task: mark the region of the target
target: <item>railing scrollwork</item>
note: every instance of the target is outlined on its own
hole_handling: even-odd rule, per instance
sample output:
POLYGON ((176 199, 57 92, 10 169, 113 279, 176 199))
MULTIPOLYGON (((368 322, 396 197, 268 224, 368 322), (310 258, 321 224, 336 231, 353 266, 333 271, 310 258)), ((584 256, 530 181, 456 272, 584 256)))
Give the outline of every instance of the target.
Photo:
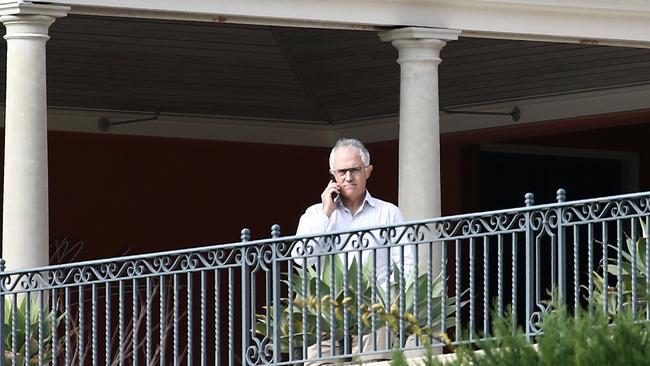
MULTIPOLYGON (((92 362, 100 363, 135 357, 143 364, 195 360, 208 365, 218 358, 228 363, 254 365, 299 363, 314 359, 314 347, 330 346, 320 356, 333 362, 347 359, 359 349, 358 339, 371 339, 374 348, 385 334, 390 346, 406 347, 414 329, 431 329, 444 333, 456 344, 472 342, 491 334, 490 320, 505 313, 508 304, 531 340, 543 331, 539 326, 558 300, 576 308, 589 299, 600 299, 605 309, 633 302, 636 311, 650 317, 650 309, 622 284, 622 271, 608 271, 608 267, 647 249, 646 227, 650 220, 650 192, 578 201, 565 201, 565 192, 558 191, 556 203, 535 206, 533 194, 526 194, 524 207, 415 221, 391 226, 360 228, 351 231, 280 237, 280 227, 273 226, 270 239, 250 240, 250 230, 241 230, 241 242, 109 259, 49 266, 35 269, 0 272, 0 295, 9 300, 7 309, 19 308, 19 299, 30 298, 42 301, 27 305, 32 314, 38 313, 53 335, 40 337, 49 340, 49 352, 68 352, 70 363, 91 363, 89 358, 72 360, 72 350, 93 350, 92 362), (616 288, 616 296, 594 295, 599 280, 602 288, 616 288), (552 294, 557 287, 571 295, 568 299, 552 294), (490 304, 498 304, 497 315, 490 314, 490 304), (421 263, 408 263, 408 252, 421 263)), ((382 353, 379 347, 360 351, 370 354, 382 353)), ((650 272, 635 274, 636 278, 645 278, 650 272)))

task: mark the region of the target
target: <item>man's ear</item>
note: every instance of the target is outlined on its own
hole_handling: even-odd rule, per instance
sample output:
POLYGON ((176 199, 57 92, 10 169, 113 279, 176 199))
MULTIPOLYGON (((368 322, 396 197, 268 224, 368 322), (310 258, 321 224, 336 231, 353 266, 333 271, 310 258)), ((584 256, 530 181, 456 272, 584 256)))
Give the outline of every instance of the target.
POLYGON ((373 167, 372 165, 368 165, 365 169, 366 179, 368 179, 370 177, 373 167))

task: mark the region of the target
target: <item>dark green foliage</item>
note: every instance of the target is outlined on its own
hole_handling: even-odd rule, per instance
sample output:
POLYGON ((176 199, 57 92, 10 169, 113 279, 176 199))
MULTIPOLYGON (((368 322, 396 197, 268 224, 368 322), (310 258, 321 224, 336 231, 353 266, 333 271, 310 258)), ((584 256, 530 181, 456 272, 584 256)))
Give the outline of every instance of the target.
MULTIPOLYGON (((650 365, 650 323, 646 318, 648 299, 647 277, 648 269, 648 223, 640 220, 640 232, 637 238, 627 237, 623 246, 603 244, 614 250, 615 254, 602 263, 600 271, 593 272, 594 293, 588 300, 590 304, 590 311, 581 310, 574 314, 568 314, 565 307, 554 305, 541 324, 544 333, 529 342, 521 330, 513 332, 512 319, 494 317, 494 340, 479 342, 476 347, 464 346, 455 350, 456 361, 443 363, 433 357, 428 357, 426 365, 500 366, 531 365, 535 366, 568 365, 583 366, 650 365), (603 272, 608 273, 609 279, 605 283, 603 272), (623 300, 618 304, 619 287, 623 300), (617 260, 619 253, 622 261, 617 260), (605 309, 605 297, 608 301, 605 309), (637 300, 633 301, 634 292, 637 300)), ((409 364, 401 357, 396 357, 391 365, 404 366, 409 364)))
MULTIPOLYGON (((494 323, 494 332, 495 340, 478 343, 479 352, 467 346, 463 346, 456 350, 457 359, 444 365, 483 366, 513 366, 518 365, 549 366, 553 365, 580 366, 650 365, 650 322, 635 322, 628 313, 619 314, 614 324, 602 311, 595 310, 593 315, 583 311, 573 315, 561 307, 547 314, 542 324, 544 334, 536 338, 536 346, 527 341, 521 329, 513 334, 512 319, 497 319, 494 323)), ((391 365, 398 366, 408 365, 407 361, 396 357, 391 365)), ((427 362, 432 365, 443 365, 440 361, 430 358, 427 362)))

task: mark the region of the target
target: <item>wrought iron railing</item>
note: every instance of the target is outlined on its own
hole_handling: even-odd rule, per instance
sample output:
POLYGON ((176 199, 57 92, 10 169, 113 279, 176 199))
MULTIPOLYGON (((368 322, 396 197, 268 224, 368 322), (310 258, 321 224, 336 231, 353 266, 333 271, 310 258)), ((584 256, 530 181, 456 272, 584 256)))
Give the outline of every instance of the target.
POLYGON ((471 342, 490 336, 492 318, 510 312, 530 338, 540 333, 539 325, 553 297, 573 308, 593 299, 610 312, 629 304, 636 315, 649 319, 650 271, 647 225, 650 218, 650 192, 564 203, 564 191, 559 190, 557 203, 534 206, 532 193, 525 196, 526 207, 410 222, 399 226, 377 227, 311 236, 280 237, 279 227, 274 225, 269 239, 251 241, 247 230, 242 231, 241 242, 191 249, 76 263, 16 271, 5 271, 0 274, 0 316, 6 325, 0 329, 5 351, 0 364, 205 364, 225 365, 292 364, 332 360, 343 361, 361 357, 381 357, 394 348, 420 350, 425 342, 434 347, 471 342), (611 264, 609 273, 602 264, 611 264), (631 277, 628 287, 623 279, 631 277))

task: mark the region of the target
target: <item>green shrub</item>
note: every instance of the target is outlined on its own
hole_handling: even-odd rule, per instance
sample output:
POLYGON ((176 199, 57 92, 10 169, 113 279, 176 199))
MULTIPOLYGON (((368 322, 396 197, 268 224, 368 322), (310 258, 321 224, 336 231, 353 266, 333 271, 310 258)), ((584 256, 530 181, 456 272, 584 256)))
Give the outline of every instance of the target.
MULTIPOLYGON (((545 366, 557 365, 580 366, 650 365, 650 323, 634 321, 629 313, 620 313, 615 323, 611 323, 609 317, 601 310, 596 309, 591 315, 583 310, 574 315, 569 314, 563 306, 547 313, 541 325, 544 333, 536 338, 536 346, 527 340, 521 329, 513 333, 512 318, 497 318, 494 322, 494 339, 477 343, 476 347, 462 346, 455 350, 457 359, 451 362, 444 363, 430 356, 427 365, 500 366, 518 365, 545 366)), ((402 357, 398 357, 390 364, 394 366, 409 365, 402 357)))

